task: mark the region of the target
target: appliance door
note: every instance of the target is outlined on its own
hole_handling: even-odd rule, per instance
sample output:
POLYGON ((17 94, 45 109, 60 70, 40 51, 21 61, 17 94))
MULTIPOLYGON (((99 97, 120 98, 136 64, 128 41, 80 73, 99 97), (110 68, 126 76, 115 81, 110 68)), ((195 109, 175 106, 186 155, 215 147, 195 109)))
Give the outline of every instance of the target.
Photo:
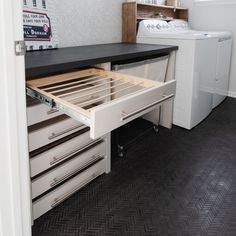
POLYGON ((191 113, 191 117, 190 128, 192 128, 198 124, 202 121, 211 113, 213 104, 214 84, 215 74, 216 68, 217 46, 217 38, 208 38, 210 39, 196 40, 196 44, 194 62, 194 68, 193 87, 192 98, 191 113))
MULTIPOLYGON (((165 82, 165 80, 167 69, 168 64, 169 56, 163 56, 158 58, 141 61, 133 63, 114 65, 113 64, 112 70, 113 70, 120 73, 143 78, 149 79, 155 81, 161 82, 165 82)), ((160 112, 161 108, 158 108, 148 113, 141 117, 151 122, 156 125, 160 124, 159 123, 160 117, 160 112)))
POLYGON ((219 38, 218 42, 217 57, 216 73, 215 84, 215 93, 213 97, 213 108, 214 108, 220 104, 226 97, 228 95, 229 81, 230 68, 231 60, 232 40, 231 38, 219 38))

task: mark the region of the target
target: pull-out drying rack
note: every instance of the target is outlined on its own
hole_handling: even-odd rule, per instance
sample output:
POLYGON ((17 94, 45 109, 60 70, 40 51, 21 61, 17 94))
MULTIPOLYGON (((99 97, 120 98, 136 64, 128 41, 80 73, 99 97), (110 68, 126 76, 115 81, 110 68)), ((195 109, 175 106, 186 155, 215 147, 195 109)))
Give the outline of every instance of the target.
POLYGON ((127 75, 92 68, 84 70, 27 81, 27 94, 32 97, 36 98, 52 108, 59 110, 77 120, 90 127, 90 134, 91 138, 97 138, 150 111, 159 106, 168 100, 173 99, 175 92, 176 83, 174 80, 166 83, 162 83, 127 75))

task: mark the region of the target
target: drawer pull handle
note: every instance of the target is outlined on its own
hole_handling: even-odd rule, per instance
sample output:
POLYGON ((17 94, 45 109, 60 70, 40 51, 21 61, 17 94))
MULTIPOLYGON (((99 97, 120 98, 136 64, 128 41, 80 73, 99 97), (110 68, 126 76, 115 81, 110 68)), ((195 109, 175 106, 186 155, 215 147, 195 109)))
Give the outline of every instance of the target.
POLYGON ((102 142, 103 141, 102 139, 98 139, 98 140, 93 141, 87 144, 72 151, 63 155, 63 156, 58 157, 54 157, 52 161, 50 163, 51 166, 57 164, 57 163, 70 157, 76 155, 89 148, 93 146, 102 142))
POLYGON ((54 133, 50 134, 52 135, 47 138, 50 140, 54 139, 56 138, 67 133, 79 128, 82 128, 80 129, 87 127, 84 125, 77 125, 75 126, 74 126, 63 131, 56 133, 52 132, 54 133))
POLYGON ((54 178, 52 183, 49 185, 52 187, 54 187, 66 180, 74 175, 78 173, 87 167, 100 160, 104 159, 105 158, 99 155, 96 156, 96 155, 89 158, 91 159, 82 166, 68 173, 63 176, 58 178, 54 178))
POLYGON ((53 114, 57 112, 59 112, 59 110, 53 108, 51 109, 48 111, 47 110, 47 115, 49 115, 53 114))
POLYGON ((163 98, 145 107, 141 108, 138 110, 129 114, 127 114, 124 112, 122 112, 122 115, 121 120, 124 121, 140 113, 157 105, 161 103, 174 97, 174 94, 171 94, 167 96, 165 95, 163 95, 163 98))
POLYGON ((53 208, 57 206, 65 200, 67 199, 79 190, 84 187, 88 184, 94 179, 98 177, 101 173, 102 172, 99 172, 92 174, 92 176, 91 176, 82 182, 75 188, 71 190, 72 191, 68 193, 61 196, 62 197, 55 198, 53 203, 51 204, 51 208, 53 208))
POLYGON ((219 37, 218 42, 223 42, 227 40, 230 40, 231 38, 232 37, 227 37, 225 38, 220 38, 219 37))

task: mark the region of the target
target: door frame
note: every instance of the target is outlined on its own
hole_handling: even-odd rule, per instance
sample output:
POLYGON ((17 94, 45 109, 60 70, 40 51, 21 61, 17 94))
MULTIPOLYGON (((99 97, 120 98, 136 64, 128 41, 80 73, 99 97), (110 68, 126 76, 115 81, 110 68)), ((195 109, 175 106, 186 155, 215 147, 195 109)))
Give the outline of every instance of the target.
POLYGON ((1 159, 0 168, 0 236, 10 235, 13 236, 31 236, 31 196, 29 166, 28 145, 27 130, 26 103, 25 84, 25 71, 24 56, 15 56, 15 41, 19 40, 23 40, 22 0, 0 0, 0 74, 0 161, 1 159))

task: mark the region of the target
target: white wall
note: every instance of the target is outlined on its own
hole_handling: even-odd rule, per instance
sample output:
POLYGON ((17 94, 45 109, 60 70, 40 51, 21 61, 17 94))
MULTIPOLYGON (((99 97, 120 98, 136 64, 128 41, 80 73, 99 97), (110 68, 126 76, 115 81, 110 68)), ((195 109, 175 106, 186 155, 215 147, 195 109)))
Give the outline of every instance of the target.
MULTIPOLYGON (((190 12, 189 14, 190 18, 190 23, 193 28, 203 30, 215 30, 226 31, 224 30, 230 31, 233 35, 234 39, 233 44, 234 44, 233 48, 235 48, 236 42, 236 1, 232 0, 215 0, 215 4, 211 3, 209 4, 207 3, 199 5, 195 4, 193 0, 181 0, 182 6, 188 7, 190 12)), ((236 50, 233 49, 232 58, 231 72, 230 83, 230 95, 236 97, 236 65, 235 67, 236 59, 236 50)))
POLYGON ((97 44, 117 42, 121 42, 122 24, 122 3, 125 0, 55 0, 57 20, 58 24, 57 25, 60 47, 75 46, 97 44))
MULTIPOLYGON (((55 0, 57 20, 58 24, 57 26, 59 39, 60 43, 60 47, 76 46, 106 43, 119 42, 121 41, 122 29, 122 19, 121 15, 122 3, 126 1, 124 0, 55 0)), ((214 4, 201 6, 194 4, 194 0, 181 0, 181 5, 189 8, 190 12, 190 23, 194 28, 202 30, 227 30, 232 32, 234 36, 234 45, 236 45, 236 1, 232 0, 216 0, 217 4, 214 4), (227 3, 227 5, 222 5, 223 1, 227 3)), ((230 95, 235 96, 236 98, 236 66, 234 66, 236 62, 236 52, 234 49, 232 57, 231 75, 230 84, 230 95)))

